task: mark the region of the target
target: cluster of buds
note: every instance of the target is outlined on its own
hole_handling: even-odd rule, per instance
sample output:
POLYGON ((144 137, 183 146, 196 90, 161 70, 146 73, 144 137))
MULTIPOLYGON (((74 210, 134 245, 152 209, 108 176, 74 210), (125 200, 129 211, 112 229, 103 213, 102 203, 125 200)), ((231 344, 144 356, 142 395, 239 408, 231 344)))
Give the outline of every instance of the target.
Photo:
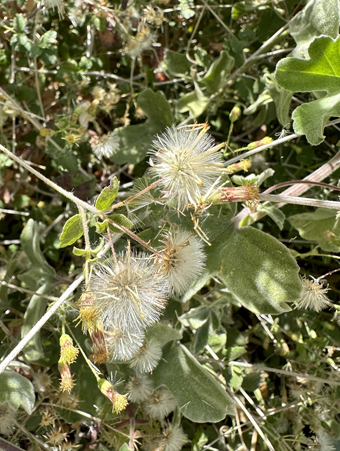
POLYGON ((70 393, 74 385, 73 375, 71 374, 70 365, 75 362, 79 352, 79 350, 73 346, 73 342, 70 336, 64 333, 60 338, 60 358, 58 362, 58 369, 60 373, 61 377, 61 381, 60 385, 61 391, 66 391, 70 393))

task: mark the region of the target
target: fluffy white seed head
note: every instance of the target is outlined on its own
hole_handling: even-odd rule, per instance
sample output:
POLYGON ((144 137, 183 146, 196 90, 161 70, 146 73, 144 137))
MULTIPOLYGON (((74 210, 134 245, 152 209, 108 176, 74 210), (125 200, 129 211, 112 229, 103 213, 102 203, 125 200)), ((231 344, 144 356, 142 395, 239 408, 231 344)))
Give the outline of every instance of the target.
POLYGON ((105 134, 99 138, 97 142, 92 144, 92 149, 95 155, 100 159, 104 157, 109 158, 116 153, 119 149, 119 143, 117 138, 112 132, 108 134, 105 134))
POLYGON ((169 390, 166 387, 162 387, 154 391, 146 402, 145 401, 144 407, 147 413, 151 419, 155 419, 162 420, 173 411, 176 407, 176 401, 169 390))
POLYGON ((328 307, 332 304, 326 294, 329 290, 328 286, 326 286, 317 279, 312 278, 311 280, 304 277, 301 278, 302 288, 300 298, 296 302, 296 307, 302 309, 307 309, 314 310, 318 312, 328 307))
POLYGON ((206 256, 203 250, 204 244, 200 238, 192 235, 192 232, 178 230, 178 231, 167 233, 163 242, 165 246, 161 253, 161 267, 165 274, 174 293, 181 296, 191 285, 204 271, 206 256))
POLYGON ((16 425, 16 411, 14 410, 5 402, 6 403, 0 403, 0 434, 5 436, 9 436, 13 434, 15 430, 14 428, 16 425))
POLYGON ((127 386, 128 391, 130 400, 135 403, 139 402, 143 402, 147 400, 151 394, 153 389, 153 381, 148 376, 144 374, 140 374, 131 378, 127 386))
POLYGON ((139 373, 147 373, 152 371, 157 365, 162 355, 162 349, 159 343, 154 340, 149 341, 143 344, 143 345, 134 356, 130 364, 130 367, 135 369, 139 373))
POLYGON ((209 190, 216 180, 223 169, 221 154, 217 151, 225 145, 223 143, 214 147, 214 140, 210 135, 206 133, 209 128, 207 124, 201 126, 195 125, 189 128, 185 127, 177 129, 176 127, 169 128, 153 142, 153 149, 150 153, 151 157, 150 161, 151 169, 159 180, 165 196, 170 201, 175 201, 179 210, 186 208, 189 205, 197 206, 200 201, 209 190))
POLYGON ((160 273, 159 268, 154 261, 144 254, 135 255, 128 251, 117 257, 117 264, 113 259, 108 259, 103 263, 99 262, 94 266, 87 291, 91 294, 98 319, 103 325, 105 331, 118 330, 124 333, 138 333, 158 321, 166 305, 169 287, 165 276, 160 273))
POLYGON ((180 451, 183 445, 186 441, 186 436, 183 431, 183 430, 179 425, 173 426, 170 424, 163 432, 163 437, 160 444, 160 448, 164 451, 180 451))
POLYGON ((104 331, 105 340, 107 349, 110 355, 112 360, 130 360, 138 351, 143 344, 144 338, 144 332, 139 330, 133 331, 122 331, 122 329, 115 328, 111 328, 111 329, 104 331))
POLYGON ((44 0, 44 4, 46 8, 51 9, 57 8, 59 16, 62 17, 64 12, 64 8, 63 1, 61 0, 44 0))

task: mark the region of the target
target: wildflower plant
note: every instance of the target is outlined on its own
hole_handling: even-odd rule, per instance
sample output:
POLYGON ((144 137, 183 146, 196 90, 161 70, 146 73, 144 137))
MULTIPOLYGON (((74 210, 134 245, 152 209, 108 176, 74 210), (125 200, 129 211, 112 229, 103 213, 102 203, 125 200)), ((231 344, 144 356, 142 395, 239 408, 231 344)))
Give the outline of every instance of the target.
POLYGON ((339 290, 340 204, 337 193, 340 158, 337 152, 339 107, 339 7, 337 0, 250 2, 170 2, 108 2, 47 0, 35 3, 18 0, 0 3, 0 278, 0 433, 8 442, 4 447, 66 449, 108 446, 117 450, 174 451, 196 449, 296 451, 309 447, 339 448, 339 290))

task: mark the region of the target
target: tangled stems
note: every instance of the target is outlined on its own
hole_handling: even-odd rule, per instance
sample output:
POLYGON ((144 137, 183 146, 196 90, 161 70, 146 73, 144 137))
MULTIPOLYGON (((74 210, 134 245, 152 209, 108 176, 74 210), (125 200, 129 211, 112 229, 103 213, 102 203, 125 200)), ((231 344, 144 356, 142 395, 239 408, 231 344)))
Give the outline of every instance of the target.
MULTIPOLYGON (((154 254, 158 256, 158 252, 154 249, 147 243, 135 234, 125 227, 113 221, 109 218, 101 211, 84 201, 83 201, 53 182, 30 166, 27 162, 18 157, 5 147, 0 144, 0 149, 8 156, 13 160, 37 177, 42 181, 55 190, 76 204, 79 210, 80 209, 88 210, 98 216, 102 219, 106 219, 112 225, 121 231, 126 234, 135 241, 136 241, 147 249, 154 254)), ((83 220, 85 238, 87 233, 87 226, 86 221, 83 220)), ((80 214, 82 215, 81 210, 80 210, 80 214)))

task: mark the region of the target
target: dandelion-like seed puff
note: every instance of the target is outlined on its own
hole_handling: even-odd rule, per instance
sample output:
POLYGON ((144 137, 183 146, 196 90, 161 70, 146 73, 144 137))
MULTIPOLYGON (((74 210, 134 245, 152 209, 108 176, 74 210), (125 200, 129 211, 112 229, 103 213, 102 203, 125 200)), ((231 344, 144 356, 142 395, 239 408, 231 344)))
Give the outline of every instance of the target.
POLYGON ((328 307, 332 304, 326 294, 329 290, 329 288, 323 284, 317 279, 312 278, 312 280, 308 279, 304 277, 301 277, 302 289, 300 297, 296 302, 296 307, 299 308, 310 309, 319 312, 324 309, 328 307))
POLYGON ((186 127, 178 128, 175 127, 169 128, 153 142, 153 150, 149 152, 151 156, 150 160, 151 170, 159 180, 159 183, 166 198, 170 201, 176 201, 178 210, 183 210, 189 205, 196 207, 207 192, 216 180, 223 169, 222 157, 218 152, 225 144, 214 145, 214 139, 207 133, 209 126, 206 124, 202 125, 195 125, 190 128, 186 127))
POLYGON ((183 294, 190 286, 204 271, 206 256, 203 250, 204 244, 197 236, 193 236, 191 231, 180 230, 167 233, 163 242, 165 247, 161 252, 161 267, 167 277, 172 290, 178 295, 183 294))
POLYGON ((94 266, 88 289, 94 298, 94 304, 97 315, 106 331, 116 329, 123 333, 137 332, 145 329, 158 321, 167 303, 166 299, 169 291, 167 280, 160 272, 154 261, 144 254, 135 255, 128 251, 117 257, 117 264, 112 258, 107 260, 103 263, 99 262, 94 266))

